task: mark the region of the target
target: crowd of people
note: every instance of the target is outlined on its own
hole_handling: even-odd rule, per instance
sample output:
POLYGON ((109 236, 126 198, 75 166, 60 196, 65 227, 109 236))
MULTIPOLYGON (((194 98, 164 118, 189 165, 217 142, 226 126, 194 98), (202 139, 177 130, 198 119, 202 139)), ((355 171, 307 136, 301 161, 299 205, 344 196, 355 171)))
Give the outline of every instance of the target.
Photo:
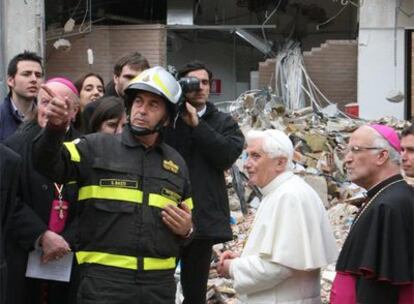
POLYGON ((216 264, 218 275, 232 279, 241 303, 257 304, 284 303, 320 304, 320 268, 336 262, 336 276, 332 286, 330 302, 334 304, 406 304, 414 302, 414 188, 405 181, 405 177, 414 177, 414 124, 399 134, 386 125, 363 125, 351 134, 345 156, 345 167, 349 181, 367 190, 366 202, 361 205, 342 250, 338 251, 324 205, 315 190, 292 171, 294 148, 289 137, 280 130, 252 130, 244 136, 237 122, 228 114, 221 112, 209 101, 212 72, 203 62, 192 61, 179 70, 177 78, 190 77, 198 81, 198 88, 185 93, 176 78, 162 67, 150 67, 148 60, 138 52, 127 53, 115 63, 112 80, 106 85, 98 73, 85 73, 74 82, 64 77, 44 78, 43 59, 33 52, 25 51, 11 59, 7 72, 8 95, 0 105, 0 304, 131 303, 176 304, 175 270, 179 262, 184 304, 206 304, 207 282, 211 265, 213 245, 232 240, 225 174, 245 149, 247 157, 244 166, 250 184, 257 186, 263 195, 241 256, 226 250, 216 264), (55 279, 42 275, 32 276, 33 259, 38 259, 40 266, 51 265, 69 270, 68 279, 55 279))

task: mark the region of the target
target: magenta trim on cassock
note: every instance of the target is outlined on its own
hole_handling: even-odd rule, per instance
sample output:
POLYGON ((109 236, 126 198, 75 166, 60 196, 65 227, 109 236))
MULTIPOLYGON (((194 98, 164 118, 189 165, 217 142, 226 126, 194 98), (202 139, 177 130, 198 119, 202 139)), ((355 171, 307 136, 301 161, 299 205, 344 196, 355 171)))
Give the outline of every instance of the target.
MULTIPOLYGON (((357 304, 356 289, 356 276, 349 273, 337 272, 331 288, 330 300, 330 304, 357 304)), ((399 286, 399 299, 398 304, 410 304, 414 303, 414 283, 410 283, 399 286)))
POLYGON ((414 303, 414 283, 411 283, 400 287, 399 297, 399 301, 398 304, 410 304, 414 303))
POLYGON ((330 304, 353 304, 357 303, 356 300, 356 277, 348 273, 337 272, 334 280, 332 285, 330 297, 330 304))
POLYGON ((72 92, 78 96, 79 96, 79 93, 77 89, 74 85, 69 79, 62 77, 55 77, 48 80, 47 80, 46 84, 53 82, 54 82, 60 83, 68 87, 72 92))

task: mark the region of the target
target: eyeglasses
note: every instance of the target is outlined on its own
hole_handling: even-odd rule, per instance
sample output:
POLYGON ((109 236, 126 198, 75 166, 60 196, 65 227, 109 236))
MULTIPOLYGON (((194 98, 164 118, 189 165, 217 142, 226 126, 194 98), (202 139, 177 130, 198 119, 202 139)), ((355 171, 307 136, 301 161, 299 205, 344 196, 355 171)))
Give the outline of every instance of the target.
POLYGON ((342 151, 343 155, 345 155, 350 152, 354 154, 356 154, 363 151, 368 150, 376 150, 385 149, 381 147, 373 147, 355 146, 349 146, 342 151))

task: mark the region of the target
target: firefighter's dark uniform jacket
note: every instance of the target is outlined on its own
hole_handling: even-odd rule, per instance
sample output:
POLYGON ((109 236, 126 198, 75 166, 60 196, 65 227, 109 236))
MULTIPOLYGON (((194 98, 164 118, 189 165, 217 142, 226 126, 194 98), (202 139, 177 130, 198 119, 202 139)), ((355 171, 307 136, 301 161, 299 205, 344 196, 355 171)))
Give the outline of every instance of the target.
POLYGON ((46 128, 35 141, 33 149, 35 166, 43 174, 61 183, 76 180, 79 186, 79 227, 76 252, 78 263, 82 265, 105 268, 105 272, 100 272, 99 276, 106 272, 112 277, 111 270, 133 273, 138 277, 146 272, 166 274, 172 278, 183 239, 172 233, 162 220, 161 213, 166 204, 177 204, 183 201, 192 208, 192 203, 187 168, 181 156, 173 149, 162 142, 151 149, 145 148, 130 132, 129 127, 125 127, 123 133, 118 135, 111 135, 100 133, 92 134, 62 145, 62 132, 46 128))

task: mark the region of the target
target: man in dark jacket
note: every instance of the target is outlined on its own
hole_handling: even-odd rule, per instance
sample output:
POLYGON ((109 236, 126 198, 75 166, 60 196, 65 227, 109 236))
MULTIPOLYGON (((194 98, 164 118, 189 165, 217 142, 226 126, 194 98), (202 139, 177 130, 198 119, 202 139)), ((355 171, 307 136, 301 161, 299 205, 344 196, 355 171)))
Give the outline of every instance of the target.
POLYGON ((215 106, 208 101, 212 73, 200 62, 193 62, 186 65, 178 74, 179 78, 184 77, 196 77, 200 83, 199 90, 187 93, 184 113, 177 119, 175 127, 168 129, 166 135, 166 141, 176 149, 184 158, 189 168, 193 192, 194 210, 194 221, 196 229, 193 241, 184 248, 181 259, 181 282, 183 290, 185 304, 205 303, 207 283, 213 244, 230 240, 232 236, 229 217, 230 213, 224 175, 224 170, 228 169, 237 159, 242 151, 244 143, 244 137, 238 125, 229 114, 219 112, 215 106))
MULTIPOLYGON (((16 208, 7 241, 8 249, 7 261, 13 271, 8 273, 8 294, 7 303, 14 304, 38 304, 42 303, 53 304, 73 303, 74 297, 70 298, 71 287, 75 288, 76 280, 71 283, 29 278, 25 276, 29 252, 34 250, 37 244, 41 245, 43 256, 43 263, 58 259, 75 246, 76 220, 76 211, 78 191, 77 183, 59 184, 35 171, 32 159, 32 141, 46 125, 47 106, 52 98, 43 87, 39 92, 39 103, 37 109, 37 116, 33 121, 29 121, 21 126, 13 135, 6 139, 5 144, 19 154, 22 158, 22 173, 20 178, 18 194, 21 204, 16 208), (62 209, 60 209, 59 203, 62 200, 62 209), (52 222, 55 218, 58 222, 52 222)), ((71 106, 69 113, 73 119, 79 108, 79 101, 75 87, 68 80, 61 78, 52 78, 44 86, 62 98, 66 96, 71 106)), ((71 141, 81 135, 69 124, 65 136, 65 141, 71 141)), ((76 274, 72 268, 72 275, 76 274)))
POLYGON ((32 52, 26 51, 17 55, 9 62, 7 74, 7 84, 9 88, 9 94, 0 105, 0 142, 15 132, 19 125, 28 117, 30 117, 36 107, 36 99, 43 77, 43 71, 41 63, 41 57, 32 52))
POLYGON ((11 150, 0 143, 0 222, 0 304, 6 303, 5 302, 6 297, 7 267, 5 256, 5 240, 6 236, 9 232, 8 230, 11 217, 14 209, 16 197, 16 192, 20 170, 20 165, 21 161, 19 156, 11 150))

